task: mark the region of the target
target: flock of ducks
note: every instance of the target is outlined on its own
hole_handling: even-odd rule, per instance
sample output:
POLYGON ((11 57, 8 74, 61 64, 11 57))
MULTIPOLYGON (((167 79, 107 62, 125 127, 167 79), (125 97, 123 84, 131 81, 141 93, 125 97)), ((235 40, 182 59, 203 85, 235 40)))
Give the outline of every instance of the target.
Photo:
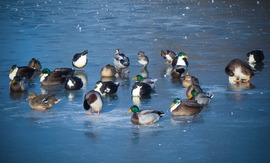
MULTIPOLYGON (((184 116, 197 115, 210 101, 213 97, 213 95, 203 91, 199 84, 199 79, 188 74, 188 58, 185 53, 181 52, 177 54, 170 50, 161 50, 160 56, 167 60, 166 64, 170 64, 172 68, 168 73, 173 78, 181 79, 183 88, 186 88, 187 101, 183 101, 178 98, 174 99, 170 107, 171 116, 184 116)), ((74 76, 75 69, 71 68, 57 68, 52 71, 47 68, 41 69, 42 67, 40 62, 33 57, 27 66, 18 67, 17 65, 13 65, 9 73, 10 83, 9 88, 11 92, 22 92, 27 91, 28 87, 27 81, 33 77, 39 75, 41 85, 55 85, 64 84, 64 88, 68 90, 75 90, 80 89, 84 86, 81 78, 74 76)), ((239 83, 244 82, 248 83, 249 81, 257 72, 253 67, 258 63, 263 61, 264 57, 262 50, 256 50, 247 53, 247 62, 237 59, 231 60, 225 68, 225 72, 229 77, 229 82, 239 83)), ((108 80, 110 81, 97 81, 94 89, 87 92, 84 96, 84 100, 83 105, 84 109, 91 111, 86 115, 99 115, 103 108, 103 98, 104 96, 117 93, 120 83, 108 80)), ((128 57, 117 49, 114 55, 114 66, 109 64, 108 64, 101 69, 100 74, 103 77, 116 77, 114 75, 123 73, 123 69, 127 69, 124 73, 129 74, 130 70, 129 69, 130 61, 128 57)), ((131 122, 136 125, 141 125, 152 124, 158 121, 164 114, 162 111, 154 110, 140 110, 137 105, 133 105, 127 113, 133 112, 131 118, 131 122)), ((141 97, 148 96, 156 87, 157 79, 153 79, 148 77, 143 77, 142 75, 138 75, 132 79, 136 81, 132 86, 131 95, 134 97, 141 97)), ((30 92, 27 99, 30 99, 29 104, 30 107, 37 110, 43 110, 51 108, 61 100, 50 94, 42 94, 38 95, 34 92, 30 92)), ((72 60, 72 65, 79 71, 85 71, 84 67, 87 65, 87 53, 89 52, 85 50, 81 53, 75 54, 72 60)), ((149 62, 149 58, 145 55, 144 51, 138 51, 138 62, 145 70, 149 62)))

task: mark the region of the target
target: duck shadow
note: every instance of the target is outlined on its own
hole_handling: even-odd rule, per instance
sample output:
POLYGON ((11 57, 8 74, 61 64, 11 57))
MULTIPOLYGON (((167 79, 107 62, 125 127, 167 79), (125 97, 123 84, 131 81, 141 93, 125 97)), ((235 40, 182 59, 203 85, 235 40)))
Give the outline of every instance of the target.
POLYGON ((25 92, 10 92, 9 94, 11 99, 14 100, 19 100, 24 99, 25 100, 28 96, 28 91, 23 91, 25 92))
POLYGON ((114 94, 110 94, 102 96, 102 99, 108 101, 113 101, 118 99, 118 96, 115 92, 114 94))
POLYGON ((203 117, 201 114, 196 114, 198 115, 182 116, 177 116, 171 115, 171 119, 172 125, 177 126, 175 125, 180 125, 190 123, 202 123, 204 122, 203 117))
POLYGON ((115 76, 107 77, 102 77, 101 75, 100 81, 104 82, 111 81, 113 82, 116 81, 116 77, 115 76))
POLYGON ((70 101, 72 101, 76 98, 80 98, 85 96, 83 96, 83 92, 80 88, 79 90, 65 90, 66 95, 69 100, 70 101))
POLYGON ((262 71, 264 67, 264 63, 262 62, 257 62, 259 63, 251 64, 249 62, 249 65, 257 71, 261 72, 262 71))
POLYGON ((229 90, 234 92, 238 92, 246 90, 248 90, 256 88, 257 87, 253 84, 249 82, 242 82, 240 83, 237 82, 233 83, 229 83, 228 88, 229 90))

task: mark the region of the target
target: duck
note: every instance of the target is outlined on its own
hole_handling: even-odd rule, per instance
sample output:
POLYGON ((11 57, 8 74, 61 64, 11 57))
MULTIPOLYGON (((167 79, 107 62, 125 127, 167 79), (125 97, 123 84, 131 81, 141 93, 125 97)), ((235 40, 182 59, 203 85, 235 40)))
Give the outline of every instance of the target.
POLYGON ((198 93, 196 90, 192 90, 191 93, 190 97, 189 98, 190 100, 198 103, 199 104, 203 105, 207 105, 214 96, 213 94, 201 92, 202 93, 198 93))
POLYGON ((247 63, 239 59, 234 59, 230 61, 225 68, 225 73, 229 76, 234 76, 238 78, 235 82, 242 82, 243 79, 243 82, 247 82, 255 75, 256 71, 254 68, 253 68, 247 63))
POLYGON ((129 69, 130 62, 128 57, 126 56, 124 55, 126 54, 120 53, 119 49, 117 49, 115 53, 114 59, 114 63, 115 67, 118 71, 119 73, 120 71, 120 69, 124 69, 127 68, 127 71, 124 72, 128 74, 130 72, 129 69))
POLYGON ((103 96, 110 94, 112 94, 116 93, 120 84, 121 83, 109 81, 104 82, 100 81, 99 81, 95 83, 97 84, 96 85, 94 89, 94 90, 98 92, 103 96))
POLYGON ((253 50, 255 51, 251 51, 246 54, 246 59, 249 64, 256 64, 254 63, 262 62, 264 58, 264 55, 262 50, 253 50))
POLYGON ((62 84, 66 81, 67 77, 69 77, 73 75, 74 71, 75 70, 71 71, 70 70, 69 68, 58 68, 51 72, 48 68, 44 68, 41 73, 39 77, 40 77, 40 81, 42 85, 55 85, 62 84))
POLYGON ((139 51, 138 54, 138 61, 141 66, 143 66, 142 70, 143 69, 145 69, 149 63, 149 60, 147 56, 146 56, 144 51, 139 51))
POLYGON ((100 115, 100 112, 103 108, 103 101, 101 96, 99 92, 92 90, 91 90, 85 94, 84 99, 84 108, 85 110, 89 110, 90 108, 90 113, 85 113, 88 115, 93 115, 97 116, 100 115), (98 112, 95 114, 93 114, 93 112, 98 112))
POLYGON ((199 93, 202 93, 203 92, 202 88, 198 85, 197 84, 193 84, 189 86, 186 91, 186 96, 189 98, 191 96, 191 92, 194 90, 195 90, 199 93))
POLYGON ((103 77, 111 77, 115 76, 116 72, 115 67, 113 65, 107 64, 106 66, 102 67, 101 72, 100 70, 100 75, 103 77))
POLYGON ((164 64, 172 64, 172 62, 176 56, 176 53, 170 50, 161 50, 160 54, 161 56, 162 57, 168 61, 164 64))
POLYGON ((83 87, 83 83, 81 79, 81 78, 74 76, 70 77, 69 76, 66 80, 64 86, 65 84, 65 89, 68 90, 77 90, 82 88, 83 87))
POLYGON ((77 53, 73 56, 72 63, 73 66, 76 67, 76 70, 79 71, 79 68, 83 68, 82 72, 83 71, 85 71, 84 67, 87 65, 87 58, 88 50, 85 50, 81 53, 77 53))
POLYGON ((10 73, 9 71, 9 76, 10 80, 13 80, 15 76, 21 77, 21 78, 25 77, 26 80, 29 80, 33 75, 35 71, 36 70, 30 67, 26 66, 24 66, 18 67, 17 65, 13 65, 11 68, 10 73))
POLYGON ((184 77, 184 76, 188 75, 188 63, 187 59, 188 57, 184 54, 186 53, 180 52, 177 56, 177 61, 175 65, 172 70, 171 75, 173 78, 177 78, 184 77))
POLYGON ((186 116, 195 115, 199 113, 200 113, 203 108, 203 105, 199 104, 195 102, 182 101, 178 98, 176 98, 172 101, 174 102, 170 105, 170 111, 173 116, 186 116))
POLYGON ((52 107, 56 104, 62 100, 63 99, 57 99, 54 95, 48 94, 44 94, 38 95, 34 92, 30 92, 27 99, 26 100, 30 99, 29 104, 32 109, 39 110, 44 110, 48 109, 52 107))
POLYGON ((131 93, 133 97, 140 97, 150 95, 150 94, 152 90, 150 85, 146 83, 138 82, 132 89, 131 93))
POLYGON ((143 78, 141 75, 137 75, 137 76, 131 79, 136 80, 136 81, 133 85, 133 87, 140 82, 143 83, 149 84, 152 90, 154 90, 156 86, 156 83, 158 79, 147 78, 143 78))
POLYGON ((182 82, 182 86, 183 88, 187 88, 192 85, 199 85, 199 81, 198 78, 197 78, 193 76, 188 75, 186 76, 185 77, 185 78, 182 82))
POLYGON ((24 79, 19 77, 20 76, 15 76, 14 78, 10 83, 9 90, 12 92, 22 92, 27 91, 28 87, 27 83, 26 82, 24 79))
POLYGON ((132 116, 131 117, 131 122, 135 125, 144 125, 153 124, 157 122, 164 114, 162 111, 154 110, 140 110, 138 106, 134 105, 132 106, 131 106, 129 111, 126 113, 128 114, 132 112, 133 112, 132 116))
POLYGON ((33 58, 29 61, 28 66, 29 67, 30 67, 34 69, 36 70, 34 71, 40 71, 42 67, 40 61, 39 61, 34 58, 33 58))

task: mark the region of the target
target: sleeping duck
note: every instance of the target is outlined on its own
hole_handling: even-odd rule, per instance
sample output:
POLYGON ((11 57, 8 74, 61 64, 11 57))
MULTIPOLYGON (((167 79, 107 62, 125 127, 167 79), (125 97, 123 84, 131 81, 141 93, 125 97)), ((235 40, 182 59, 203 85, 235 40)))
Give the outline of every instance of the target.
POLYGON ((187 59, 188 57, 184 54, 186 53, 180 52, 177 56, 177 60, 176 64, 173 68, 172 73, 171 71, 171 76, 174 78, 178 78, 188 75, 188 63, 187 59))
POLYGON ((162 57, 168 61, 164 64, 172 64, 172 62, 176 56, 176 53, 170 50, 161 50, 161 54, 160 52, 161 57, 162 57))
POLYGON ((173 102, 170 107, 171 108, 170 111, 173 116, 185 116, 194 115, 200 113, 203 108, 203 105, 197 104, 199 103, 185 101, 181 101, 179 98, 175 98, 173 101, 173 102))
POLYGON ((145 69, 149 62, 149 60, 147 56, 145 55, 144 51, 139 51, 138 54, 138 61, 140 65, 143 65, 143 68, 141 69, 145 69))
POLYGON ((97 112, 99 113, 93 115, 99 115, 101 110, 103 109, 103 101, 101 96, 99 92, 92 90, 88 92, 87 92, 84 97, 84 108, 85 110, 89 110, 90 108, 90 113, 85 113, 88 115, 92 115, 93 113, 91 112, 97 112))
POLYGON ((203 91, 200 86, 196 84, 193 84, 189 86, 186 91, 186 96, 189 98, 191 96, 191 92, 194 90, 198 92, 198 93, 202 93, 203 91))
POLYGON ((164 114, 162 111, 152 110, 139 110, 139 107, 135 105, 131 106, 129 111, 127 113, 133 112, 133 115, 131 117, 131 122, 136 125, 142 125, 153 124, 159 120, 164 114))
POLYGON ((199 93, 195 90, 192 90, 191 93, 190 97, 188 98, 192 101, 194 101, 198 103, 199 104, 203 105, 207 105, 214 96, 214 95, 208 93, 204 93, 204 92, 199 93))
POLYGON ((249 64, 239 59, 233 59, 233 60, 229 62, 227 66, 225 68, 225 73, 230 76, 234 76, 238 78, 239 79, 234 81, 238 82, 242 82, 242 79, 244 79, 243 82, 247 82, 251 79, 250 78, 254 76, 256 72, 249 64))
POLYGON ((141 75, 137 75, 137 76, 131 79, 136 80, 136 81, 133 85, 133 87, 140 82, 143 83, 149 84, 151 88, 151 89, 155 89, 156 85, 156 83, 158 79, 147 78, 143 78, 141 75))
POLYGON ((69 71, 69 68, 59 68, 54 71, 51 72, 48 68, 44 68, 41 73, 40 76, 40 81, 42 85, 52 85, 63 84, 66 80, 66 78, 71 76, 72 74, 73 76, 74 71, 69 71))
POLYGON ((260 62, 262 62, 264 58, 264 56, 263 51, 259 50, 253 50, 255 51, 248 52, 246 55, 247 58, 247 62, 250 64, 254 64, 260 62))
POLYGON ((121 68, 122 69, 127 68, 127 72, 126 70, 125 73, 129 73, 129 67, 130 63, 129 58, 124 55, 124 54, 119 52, 119 49, 117 49, 115 53, 114 60, 115 69, 116 67, 119 73, 121 68))
POLYGON ((186 76, 185 77, 185 78, 182 82, 182 84, 183 88, 187 88, 192 85, 199 85, 199 81, 198 78, 197 78, 193 76, 188 75, 186 76))
POLYGON ((72 63, 73 66, 76 67, 77 71, 80 70, 77 68, 83 68, 82 72, 83 70, 84 72, 84 67, 86 66, 87 62, 87 56, 88 50, 85 50, 81 53, 77 53, 73 56, 72 63))
POLYGON ((65 82, 65 89, 70 90, 77 90, 82 88, 83 87, 83 83, 81 79, 81 78, 74 76, 72 77, 68 77, 65 82))
POLYGON ((150 95, 151 91, 152 90, 150 85, 145 83, 139 82, 137 84, 136 83, 134 87, 133 87, 131 92, 133 97, 136 96, 134 97, 138 97, 150 95))
POLYGON ((26 99, 27 101, 30 97, 30 99, 29 103, 30 107, 36 110, 43 110, 48 109, 52 107, 60 101, 62 100, 60 99, 58 99, 53 96, 55 95, 45 94, 38 95, 34 92, 30 92, 28 98, 26 99))
POLYGON ((13 65, 11 68, 10 73, 9 71, 9 76, 10 80, 13 80, 15 76, 17 76, 21 78, 25 77, 28 80, 32 77, 35 71, 36 70, 30 67, 26 66, 24 66, 18 67, 17 65, 13 65))
POLYGON ((111 77, 115 76, 116 73, 115 68, 115 67, 109 64, 106 65, 106 66, 101 69, 100 74, 102 77, 111 77))
POLYGON ((32 67, 31 68, 35 69, 35 71, 40 71, 42 67, 40 62, 34 58, 33 58, 29 61, 28 66, 28 67, 32 67))
POLYGON ((99 81, 95 83, 97 84, 96 85, 94 89, 94 90, 98 92, 103 96, 108 94, 112 94, 116 93, 120 84, 117 82, 108 81, 106 82, 99 81))
POLYGON ((24 79, 17 76, 13 77, 15 78, 10 82, 9 90, 12 92, 23 92, 27 90, 28 86, 25 80, 24 79))

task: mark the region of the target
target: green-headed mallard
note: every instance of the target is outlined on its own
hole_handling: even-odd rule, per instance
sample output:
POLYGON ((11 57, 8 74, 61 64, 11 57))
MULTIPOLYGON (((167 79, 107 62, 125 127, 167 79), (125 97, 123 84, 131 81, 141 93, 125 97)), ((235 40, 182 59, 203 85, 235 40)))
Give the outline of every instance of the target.
POLYGON ((114 60, 114 64, 116 69, 117 68, 119 73, 120 69, 121 69, 127 68, 127 72, 126 70, 125 73, 129 73, 129 68, 130 62, 128 57, 126 56, 125 55, 125 54, 119 52, 119 49, 117 49, 115 53, 114 60))
POLYGON ((198 85, 199 83, 199 82, 198 78, 197 78, 193 76, 188 75, 186 76, 185 77, 185 78, 182 82, 182 84, 183 88, 187 88, 192 85, 198 85))
POLYGON ((72 76, 74 72, 74 70, 72 71, 69 70, 69 68, 58 68, 51 72, 48 68, 44 68, 41 73, 40 76, 40 81, 42 85, 54 85, 63 84, 66 80, 66 78, 72 76))
POLYGON ((27 90, 28 86, 25 80, 24 79, 17 76, 13 77, 15 78, 10 82, 10 84, 9 88, 11 92, 23 92, 27 90))
POLYGON ((196 90, 192 90, 189 99, 194 101, 198 103, 199 104, 203 105, 207 105, 214 96, 213 94, 201 92, 202 93, 198 93, 196 90))
POLYGON ((139 107, 135 105, 131 106, 129 111, 127 113, 133 112, 133 115, 131 117, 131 122, 136 125, 143 125, 152 124, 158 121, 164 114, 162 111, 152 110, 139 110, 139 107))
POLYGON ((162 57, 168 61, 164 64, 172 64, 172 62, 176 56, 176 53, 170 50, 161 50, 160 54, 161 56, 162 57))
POLYGON ((191 96, 191 92, 194 90, 195 90, 199 93, 202 93, 203 91, 200 86, 196 84, 193 84, 189 86, 186 91, 186 96, 189 98, 191 96))
POLYGON ((254 76, 256 72, 249 64, 239 59, 233 59, 233 60, 229 62, 227 66, 225 68, 225 73, 230 76, 234 76, 238 78, 239 79, 234 81, 238 82, 242 82, 242 79, 244 79, 243 82, 247 82, 251 79, 250 78, 254 76))
POLYGON ((85 50, 81 53, 77 53, 73 56, 72 63, 73 66, 76 67, 76 68, 78 72, 78 68, 83 68, 82 72, 83 70, 84 72, 84 67, 86 66, 87 62, 87 56, 88 50, 85 50))
POLYGON ((102 68, 100 72, 100 75, 103 77, 111 77, 115 76, 116 72, 115 67, 109 64, 108 64, 102 68))
POLYGON ((143 69, 145 69, 149 62, 149 60, 147 56, 145 55, 144 51, 139 51, 138 54, 138 61, 140 65, 143 65, 143 69))
POLYGON ((102 95, 112 94, 116 93, 120 84, 121 83, 116 82, 108 81, 105 82, 100 81, 96 82, 96 85, 94 89, 94 90, 98 92, 102 95))
POLYGON ((18 67, 17 65, 13 65, 11 68, 10 73, 9 71, 9 76, 10 80, 14 80, 12 79, 16 76, 23 78, 24 77, 28 80, 32 77, 35 71, 36 70, 30 67, 26 66, 24 66, 18 67))
POLYGON ((156 83, 158 79, 147 78, 143 78, 141 75, 137 75, 137 76, 131 79, 136 80, 136 81, 133 85, 133 87, 140 82, 141 83, 145 83, 150 85, 151 89, 155 89, 156 85, 156 83))
POLYGON ((53 96, 55 95, 45 94, 38 95, 34 92, 30 92, 28 98, 26 99, 27 101, 30 97, 30 99, 29 103, 30 107, 36 110, 43 110, 48 109, 52 107, 60 101, 62 100, 60 99, 58 99, 53 96))
POLYGON ((29 61, 28 66, 28 67, 32 67, 31 68, 35 69, 35 71, 40 71, 42 67, 40 62, 34 58, 33 58, 29 61))
POLYGON ((182 101, 178 98, 175 98, 173 101, 173 102, 170 107, 171 108, 170 111, 172 115, 177 116, 185 116, 194 115, 200 113, 203 108, 203 105, 198 104, 198 103, 186 101, 182 101))
POLYGON ((103 101, 101 96, 99 92, 92 90, 88 92, 87 92, 84 97, 84 108, 85 110, 89 110, 90 108, 90 113, 87 113, 87 115, 92 115, 93 113, 91 112, 97 112, 99 113, 93 115, 99 115, 101 110, 103 109, 103 101))
POLYGON ((186 53, 180 52, 177 56, 177 60, 176 65, 172 65, 174 66, 172 72, 171 71, 171 76, 174 78, 178 78, 188 75, 188 63, 187 59, 188 57, 184 54, 186 53))

